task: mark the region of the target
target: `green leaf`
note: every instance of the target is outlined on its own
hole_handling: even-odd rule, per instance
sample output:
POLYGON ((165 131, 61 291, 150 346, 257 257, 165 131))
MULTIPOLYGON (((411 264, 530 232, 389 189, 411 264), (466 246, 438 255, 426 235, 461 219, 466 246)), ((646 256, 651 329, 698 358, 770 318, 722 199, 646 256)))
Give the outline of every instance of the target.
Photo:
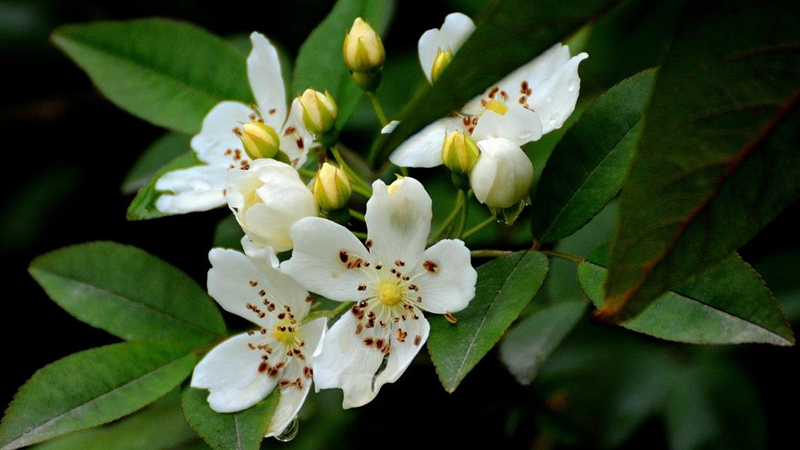
POLYGON ((122 185, 122 192, 125 194, 130 194, 135 192, 144 186, 163 166, 179 156, 187 152, 190 148, 190 139, 187 135, 176 133, 169 133, 156 140, 141 155, 127 175, 122 185))
POLYGON ((568 301, 551 305, 535 313, 521 322, 510 331, 500 347, 500 355, 501 359, 511 373, 521 385, 531 384, 538 374, 545 361, 575 326, 586 310, 587 305, 586 301, 568 301))
POLYGON ((178 348, 150 343, 120 343, 81 352, 67 357, 46 366, 35 373, 19 390, 6 412, 0 427, 0 450, 11 450, 39 442, 68 433, 107 423, 129 414, 151 403, 177 386, 190 374, 196 361, 196 357, 178 348))
POLYGON ((170 395, 141 411, 112 424, 80 431, 33 447, 34 450, 106 450, 112 448, 116 450, 176 450, 187 445, 193 445, 198 441, 208 449, 187 423, 182 413, 179 401, 179 395, 170 395))
POLYGON ((429 316, 431 331, 428 343, 428 348, 441 382, 448 392, 453 392, 463 379, 500 339, 508 327, 512 324, 534 296, 543 282, 548 270, 548 259, 540 253, 532 252, 519 252, 489 262, 477 268, 478 278, 475 297, 467 308, 456 314, 458 322, 453 325, 440 316, 429 316))
POLYGON ((532 202, 532 232, 534 237, 543 242, 553 242, 570 235, 588 223, 618 192, 622 185, 639 136, 642 113, 656 72, 651 69, 626 80, 611 89, 583 113, 577 123, 570 128, 555 148, 542 174, 535 197, 532 202))
MULTIPOLYGON (((711 270, 690 281, 677 289, 661 296, 636 317, 620 322, 621 327, 667 340, 688 343, 707 344, 767 343, 777 345, 794 345, 794 336, 775 299, 757 272, 737 255, 733 255, 711 270)), ((604 246, 588 258, 596 263, 587 261, 580 264, 578 270, 580 282, 586 294, 597 307, 604 307, 603 287, 608 274, 604 266, 608 247, 604 246)))
POLYGON ((236 219, 233 215, 229 215, 218 223, 214 231, 213 246, 232 249, 242 251, 241 239, 243 238, 244 232, 236 219))
POLYGON ((386 30, 384 17, 388 15, 392 8, 392 3, 384 0, 339 0, 326 18, 311 34, 300 48, 296 62, 292 86, 296 94, 301 94, 306 88, 312 88, 318 91, 329 91, 335 98, 338 108, 337 128, 341 129, 355 109, 362 95, 361 89, 352 81, 351 76, 344 64, 342 49, 345 35, 357 17, 362 17, 375 28, 379 34, 386 30))
POLYGON ((156 182, 165 174, 172 171, 196 166, 202 164, 194 152, 190 151, 172 160, 161 168, 159 171, 152 175, 145 185, 141 188, 129 206, 127 212, 126 216, 128 220, 144 220, 164 217, 168 215, 159 211, 156 207, 156 203, 162 193, 155 188, 156 182))
POLYGON ((253 101, 246 74, 246 58, 222 39, 190 24, 162 19, 140 19, 123 22, 99 22, 77 25, 66 25, 59 28, 52 35, 53 42, 84 70, 103 94, 119 107, 151 123, 184 133, 193 134, 199 131, 204 116, 217 103, 224 100, 253 101))
POLYGON ((760 273, 777 298, 788 320, 792 323, 800 321, 800 281, 796 275, 800 272, 800 251, 787 251, 769 257, 754 264, 754 268, 760 273))
POLYGON ((401 116, 401 122, 395 131, 376 142, 376 154, 384 156, 414 133, 435 120, 448 115, 451 111, 459 109, 471 99, 514 70, 528 62, 556 43, 565 39, 588 23, 598 19, 618 4, 619 0, 587 0, 579 2, 565 2, 558 0, 500 0, 493 3, 477 22, 477 29, 465 43, 433 88, 429 87, 416 96, 408 105, 401 116))
POLYGON ((56 303, 78 319, 126 340, 149 341, 162 341, 187 348, 215 340, 225 333, 225 325, 219 311, 203 289, 192 279, 175 267, 137 248, 110 242, 95 242, 63 248, 39 257, 32 262, 29 272, 56 303))
POLYGON ((640 142, 620 198, 619 226, 612 246, 605 307, 597 313, 603 321, 625 320, 638 314, 663 293, 681 286, 688 278, 705 271, 733 253, 800 196, 800 160, 797 156, 797 143, 800 139, 800 35, 793 30, 800 11, 799 2, 736 0, 721 6, 708 2, 689 2, 676 36, 657 75, 640 142))
POLYGON ((274 390, 269 396, 254 406, 241 412, 221 414, 212 410, 207 402, 208 391, 191 388, 186 388, 182 395, 182 403, 184 414, 192 427, 214 450, 258 450, 269 425, 278 402, 280 393, 278 389, 274 390))

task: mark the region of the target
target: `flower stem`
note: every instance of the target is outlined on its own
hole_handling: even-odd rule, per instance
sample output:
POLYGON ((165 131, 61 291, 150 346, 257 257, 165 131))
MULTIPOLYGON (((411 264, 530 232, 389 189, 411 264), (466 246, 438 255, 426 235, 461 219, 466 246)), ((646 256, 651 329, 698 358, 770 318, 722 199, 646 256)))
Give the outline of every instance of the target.
POLYGON ((338 149, 338 145, 337 145, 330 148, 332 154, 339 165, 345 172, 351 180, 351 185, 354 191, 368 198, 371 196, 371 188, 367 182, 362 177, 346 164, 338 149))
POLYGON ((459 190, 457 196, 455 204, 453 209, 448 217, 442 222, 437 230, 428 242, 432 243, 438 240, 445 232, 458 215, 462 208, 464 203, 464 191, 459 190))
POLYGON ((462 234, 461 239, 465 240, 480 231, 484 228, 493 223, 497 220, 493 217, 489 217, 489 218, 477 225, 468 230, 462 234))
POLYGON ((579 264, 585 261, 583 258, 573 255, 555 251, 549 250, 537 250, 541 253, 548 256, 565 260, 570 261, 574 263, 579 264))
POLYGON ((459 225, 457 232, 455 233, 455 237, 461 239, 464 234, 468 218, 469 205, 469 201, 472 194, 472 190, 470 190, 466 193, 465 198, 464 205, 462 209, 461 219, 459 225))
POLYGON ((360 239, 367 239, 368 237, 367 233, 355 231, 351 231, 353 235, 359 238, 360 239))
POLYGON ((470 252, 472 258, 494 258, 503 257, 513 253, 512 251, 500 250, 475 250, 470 252))
POLYGON ((300 168, 301 169, 297 169, 298 173, 303 176, 308 177, 306 178, 312 179, 316 176, 316 172, 312 171, 312 170, 300 168))
POLYGON ((377 97, 376 93, 372 92, 367 93, 371 101, 373 107, 382 127, 384 127, 389 123, 385 114, 378 98, 377 97))
POLYGON ((349 211, 350 212, 350 216, 355 219, 365 223, 365 215, 360 212, 356 210, 351 208, 349 211))

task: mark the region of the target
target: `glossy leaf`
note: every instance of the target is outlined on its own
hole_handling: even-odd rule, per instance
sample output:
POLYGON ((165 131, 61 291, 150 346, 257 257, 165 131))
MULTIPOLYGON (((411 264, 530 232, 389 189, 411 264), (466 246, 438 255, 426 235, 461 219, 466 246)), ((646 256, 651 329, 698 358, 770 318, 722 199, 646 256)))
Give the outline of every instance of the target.
POLYGON ((134 193, 141 188, 166 164, 190 150, 190 139, 187 135, 176 133, 170 133, 161 137, 151 144, 142 154, 131 169, 126 176, 121 189, 124 194, 134 193))
POLYGON ((453 325, 439 315, 430 315, 431 331, 428 343, 428 348, 441 382, 448 392, 453 392, 464 378, 498 341, 535 295, 542 284, 548 271, 548 259, 540 253, 532 252, 519 252, 491 261, 479 267, 475 298, 465 310, 454 314, 459 321, 453 325))
POLYGON ((278 402, 279 390, 274 390, 272 394, 254 406, 241 412, 221 414, 212 410, 207 402, 208 391, 191 388, 186 388, 182 395, 182 404, 184 413, 193 429, 215 450, 258 450, 269 425, 278 402))
MULTIPOLYGON (((700 344, 766 343, 776 345, 794 345, 794 336, 775 299, 757 272, 737 255, 733 255, 711 270, 686 283, 674 291, 662 295, 638 316, 619 323, 625 328, 667 340, 700 344)), ((600 308, 604 305, 602 288, 607 276, 607 271, 603 266, 607 257, 602 254, 606 247, 588 258, 598 264, 587 261, 580 264, 578 271, 581 284, 587 296, 600 308)))
POLYGON ((161 397, 179 385, 191 372, 197 358, 192 354, 187 354, 178 348, 150 343, 121 343, 84 351, 67 357, 46 366, 35 373, 19 390, 6 412, 0 427, 0 449, 12 450, 72 432, 107 423, 134 412, 161 397))
POLYGON ((123 22, 96 22, 88 24, 62 26, 53 33, 52 41, 84 70, 104 95, 118 106, 135 115, 154 124, 189 134, 199 131, 203 117, 217 103, 224 100, 253 101, 245 69, 245 56, 220 38, 190 24, 162 19, 141 19, 123 22))
POLYGON ((575 125, 570 128, 555 148, 542 174, 536 194, 532 201, 532 235, 542 242, 553 242, 570 235, 588 223, 619 192, 639 138, 642 113, 651 88, 655 72, 650 69, 622 82, 610 90, 585 111, 575 125))
POLYGON ((385 31, 387 22, 384 18, 391 12, 393 2, 384 0, 338 0, 333 9, 323 22, 315 29, 301 47, 296 61, 293 85, 294 94, 299 94, 309 87, 319 91, 329 91, 335 98, 338 108, 337 128, 341 128, 355 109, 362 94, 361 89, 352 81, 350 73, 345 67, 342 50, 345 35, 357 17, 362 17, 375 28, 379 35, 385 31))
POLYGON ((493 3, 478 20, 476 29, 438 80, 435 87, 424 90, 409 103, 400 118, 402 122, 393 133, 378 141, 376 154, 386 156, 391 150, 417 131, 432 122, 460 108, 471 99, 515 69, 528 62, 556 43, 565 39, 588 23, 598 19, 619 4, 619 0, 587 0, 579 2, 565 2, 558 0, 529 1, 511 0, 500 0, 493 3))
POLYGON ((726 3, 724 7, 708 2, 689 2, 674 41, 657 76, 639 147, 620 198, 620 223, 612 246, 605 306, 597 315, 607 321, 631 319, 663 293, 681 286, 687 279, 723 261, 800 196, 800 160, 797 156, 797 143, 800 139, 800 37, 795 31, 796 16, 800 15, 800 2, 737 0, 726 3))
POLYGON ((225 326, 219 311, 201 286, 177 268, 137 248, 111 242, 96 242, 64 248, 42 256, 34 260, 28 270, 56 303, 78 319, 126 340, 147 341, 159 341, 189 347, 213 341, 225 333, 225 326))
POLYGON ((243 238, 244 232, 236 219, 233 215, 229 215, 218 223, 214 231, 213 246, 238 250, 242 251, 241 239, 243 238))
POLYGON ((547 359, 550 355, 574 327, 586 311, 587 303, 583 301, 568 301, 551 305, 535 313, 518 324, 507 335, 500 347, 500 355, 501 359, 511 373, 520 384, 527 385, 533 382, 547 359))
POLYGON ((128 220, 143 220, 163 217, 167 215, 159 211, 156 207, 156 203, 162 193, 156 190, 155 186, 158 179, 168 172, 180 169, 196 166, 202 164, 199 160, 194 152, 190 151, 172 160, 151 176, 145 185, 140 189, 128 208, 126 216, 128 220))

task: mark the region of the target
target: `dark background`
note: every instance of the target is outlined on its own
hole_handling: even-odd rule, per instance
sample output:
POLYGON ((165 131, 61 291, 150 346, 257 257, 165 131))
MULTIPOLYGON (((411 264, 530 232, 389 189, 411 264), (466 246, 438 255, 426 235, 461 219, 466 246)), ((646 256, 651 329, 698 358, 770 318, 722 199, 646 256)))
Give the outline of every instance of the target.
MULTIPOLYGON (((260 30, 293 55, 309 32, 327 13, 333 2, 319 1, 267 2, 135 1, 126 2, 41 0, 37 1, 0 1, 0 126, 4 188, 0 193, 0 249, 3 296, 0 330, 4 363, 0 402, 8 404, 17 388, 39 367, 74 352, 117 341, 109 335, 77 321, 50 301, 27 273, 27 265, 35 256, 67 245, 96 240, 111 240, 138 246, 179 267, 203 284, 215 225, 228 214, 223 210, 144 222, 126 222, 125 211, 130 199, 120 193, 121 182, 141 151, 164 132, 126 113, 103 98, 92 86, 86 75, 48 42, 49 35, 58 24, 159 16, 189 21, 223 37, 260 30)), ((531 388, 519 386, 491 352, 453 395, 445 394, 424 354, 397 384, 386 386, 376 401, 362 409, 342 414, 334 407, 312 417, 318 424, 307 426, 326 437, 328 448, 412 447, 421 444, 422 434, 432 436, 433 444, 492 448, 501 447, 528 448, 595 447, 595 435, 605 431, 581 429, 562 421, 547 388, 536 384, 531 388)), ((596 27, 597 36, 586 45, 591 58, 581 66, 584 93, 589 96, 646 67, 657 64, 677 16, 681 1, 654 6, 639 0, 596 27)), ((725 356, 753 382, 758 399, 753 405, 754 417, 762 411, 764 420, 768 447, 795 440, 799 350, 761 346, 744 346, 709 350, 725 356)), ((482 2, 426 1, 423 5, 399 2, 391 29, 384 40, 389 58, 403 59, 413 66, 417 39, 428 28, 439 27, 444 16, 451 11, 476 12, 482 2)), ((748 262, 770 264, 777 255, 796 257, 800 249, 798 205, 794 205, 740 252, 748 262)), ((698 350, 663 343, 585 322, 572 340, 644 341, 681 357, 698 350)), ((658 418, 647 419, 621 448, 667 448, 667 432, 658 418)), ((368 109, 356 114, 353 132, 375 126, 368 109)), ((800 274, 796 271, 783 277, 788 291, 799 286, 790 279, 800 274)), ((339 392, 324 396, 324 406, 340 402, 339 392)), ((403 87, 412 88, 422 79, 420 72, 403 87)), ((606 384, 591 377, 592 367, 587 367, 587 383, 606 384)), ((400 105, 389 102, 388 115, 396 113, 400 105)), ((600 400, 597 410, 602 414, 606 406, 600 400)))

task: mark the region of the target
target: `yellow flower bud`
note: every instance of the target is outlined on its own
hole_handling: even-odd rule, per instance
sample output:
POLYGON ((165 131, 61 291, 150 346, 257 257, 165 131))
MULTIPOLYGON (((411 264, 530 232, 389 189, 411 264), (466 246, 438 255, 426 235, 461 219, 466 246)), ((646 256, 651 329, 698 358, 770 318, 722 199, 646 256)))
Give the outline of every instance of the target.
POLYGON ((337 118, 338 113, 338 109, 334 99, 327 91, 324 94, 312 89, 307 89, 299 98, 302 109, 302 121, 306 129, 310 132, 316 135, 320 135, 329 131, 333 128, 337 118))
POLYGON ((480 151, 476 143, 470 136, 463 132, 457 131, 452 131, 445 139, 443 144, 442 153, 443 162, 452 172, 460 174, 469 174, 478 159, 480 155, 480 151))
POLYGON ((436 56, 433 63, 431 71, 431 77, 433 83, 439 78, 441 74, 450 63, 454 57, 453 53, 449 47, 445 49, 439 48, 436 56))
POLYGON ((320 208, 327 211, 337 210, 346 206, 352 192, 352 188, 349 179, 343 170, 326 162, 322 166, 317 173, 314 183, 313 189, 314 195, 320 208))
POLYGON ((235 129, 236 134, 241 140, 245 151, 250 158, 254 160, 261 158, 274 158, 279 151, 280 143, 280 138, 273 128, 259 121, 255 121, 244 125, 241 129, 235 129))
POLYGON ((344 60, 347 67, 351 72, 370 72, 379 71, 383 66, 385 59, 385 51, 381 39, 369 24, 359 17, 355 19, 353 25, 347 34, 344 41, 343 50, 344 60))

